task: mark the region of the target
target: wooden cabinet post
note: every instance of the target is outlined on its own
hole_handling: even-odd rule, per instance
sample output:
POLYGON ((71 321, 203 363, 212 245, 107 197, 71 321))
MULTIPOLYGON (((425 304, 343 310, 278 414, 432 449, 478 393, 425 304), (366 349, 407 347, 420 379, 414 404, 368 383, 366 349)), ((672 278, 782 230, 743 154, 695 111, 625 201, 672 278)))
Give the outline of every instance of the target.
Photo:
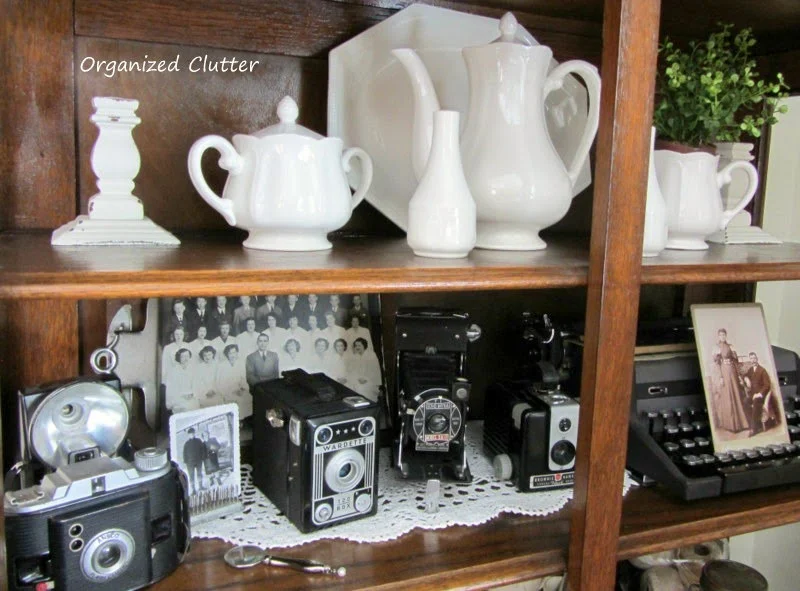
POLYGON ((601 110, 601 120, 598 134, 589 272, 578 452, 568 565, 568 580, 571 590, 611 590, 614 585, 627 437, 627 410, 629 406, 640 286, 643 225, 648 169, 648 156, 659 26, 660 0, 606 0, 604 10, 601 110))

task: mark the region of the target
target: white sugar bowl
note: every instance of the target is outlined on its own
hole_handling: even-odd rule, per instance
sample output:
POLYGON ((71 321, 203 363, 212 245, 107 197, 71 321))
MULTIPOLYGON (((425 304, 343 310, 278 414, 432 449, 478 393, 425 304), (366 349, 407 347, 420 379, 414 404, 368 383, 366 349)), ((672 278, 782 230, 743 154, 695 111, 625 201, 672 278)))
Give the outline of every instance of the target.
POLYGON ((358 147, 344 151, 341 138, 326 138, 296 123, 298 108, 294 100, 288 96, 280 101, 277 111, 280 122, 251 135, 235 135, 232 143, 218 135, 203 136, 193 144, 187 157, 190 179, 201 197, 224 217, 229 224, 248 231, 249 235, 243 244, 246 248, 285 251, 308 251, 331 249, 326 235, 344 225, 363 198, 372 180, 372 161, 366 152, 358 147), (219 166, 230 173, 220 198, 208 185, 201 170, 201 157, 207 148, 214 148, 220 152, 219 166), (361 160, 360 181, 357 190, 352 194, 346 177, 353 155, 361 160))

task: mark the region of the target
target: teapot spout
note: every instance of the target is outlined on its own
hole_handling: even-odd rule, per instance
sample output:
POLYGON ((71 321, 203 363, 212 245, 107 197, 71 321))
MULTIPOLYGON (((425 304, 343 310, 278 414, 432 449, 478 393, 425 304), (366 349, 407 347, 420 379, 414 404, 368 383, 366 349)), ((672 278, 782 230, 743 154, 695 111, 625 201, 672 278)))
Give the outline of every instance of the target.
POLYGON ((440 109, 439 101, 429 74, 422 61, 414 50, 405 48, 391 50, 392 54, 397 58, 406 71, 411 82, 414 98, 414 114, 411 151, 413 168, 417 181, 421 179, 426 167, 430 151, 433 129, 433 114, 440 109))

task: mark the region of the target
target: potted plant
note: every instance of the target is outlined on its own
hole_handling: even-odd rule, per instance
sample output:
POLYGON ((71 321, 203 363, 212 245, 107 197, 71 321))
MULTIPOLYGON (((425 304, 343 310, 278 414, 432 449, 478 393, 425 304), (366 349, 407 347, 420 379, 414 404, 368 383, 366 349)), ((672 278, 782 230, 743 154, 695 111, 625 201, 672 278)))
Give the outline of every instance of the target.
POLYGON ((777 122, 776 113, 786 112, 786 106, 776 107, 778 99, 786 96, 787 87, 780 72, 772 82, 760 79, 751 50, 756 42, 749 27, 733 35, 731 24, 721 24, 719 29, 702 42, 691 41, 687 49, 681 49, 667 37, 659 48, 660 61, 656 79, 656 104, 654 114, 654 123, 659 139, 677 143, 692 148, 707 148, 718 142, 738 142, 743 135, 759 137, 764 126, 777 122))
POLYGON ((763 126, 776 123, 776 114, 786 110, 785 106, 778 107, 777 102, 785 93, 786 86, 780 73, 773 82, 760 79, 751 50, 755 42, 750 29, 743 29, 734 35, 730 24, 722 24, 706 41, 689 43, 687 50, 679 48, 667 37, 660 47, 660 66, 657 72, 654 123, 659 140, 654 156, 656 175, 666 206, 667 249, 700 250, 708 248, 705 239, 716 232, 725 229, 730 221, 749 204, 755 193, 758 181, 757 171, 748 161, 735 161, 718 171, 719 158, 713 145, 720 142, 738 142, 743 135, 759 137, 763 126), (747 175, 747 188, 736 204, 726 210, 723 205, 720 189, 732 181, 731 173, 738 168, 747 175))

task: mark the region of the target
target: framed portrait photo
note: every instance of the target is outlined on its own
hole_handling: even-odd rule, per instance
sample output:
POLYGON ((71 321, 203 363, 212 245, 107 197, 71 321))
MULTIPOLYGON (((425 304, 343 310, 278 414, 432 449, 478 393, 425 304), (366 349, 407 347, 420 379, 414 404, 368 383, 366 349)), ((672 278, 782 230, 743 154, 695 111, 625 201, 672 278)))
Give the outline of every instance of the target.
POLYGON ((240 506, 241 483, 238 406, 234 404, 224 404, 215 407, 181 412, 172 415, 169 422, 170 456, 186 477, 190 516, 194 524, 228 511, 235 510, 240 506))
POLYGON ((777 373, 762 307, 759 303, 749 304, 722 304, 692 305, 691 311, 714 448, 719 452, 748 449, 775 443, 790 443, 777 373))

